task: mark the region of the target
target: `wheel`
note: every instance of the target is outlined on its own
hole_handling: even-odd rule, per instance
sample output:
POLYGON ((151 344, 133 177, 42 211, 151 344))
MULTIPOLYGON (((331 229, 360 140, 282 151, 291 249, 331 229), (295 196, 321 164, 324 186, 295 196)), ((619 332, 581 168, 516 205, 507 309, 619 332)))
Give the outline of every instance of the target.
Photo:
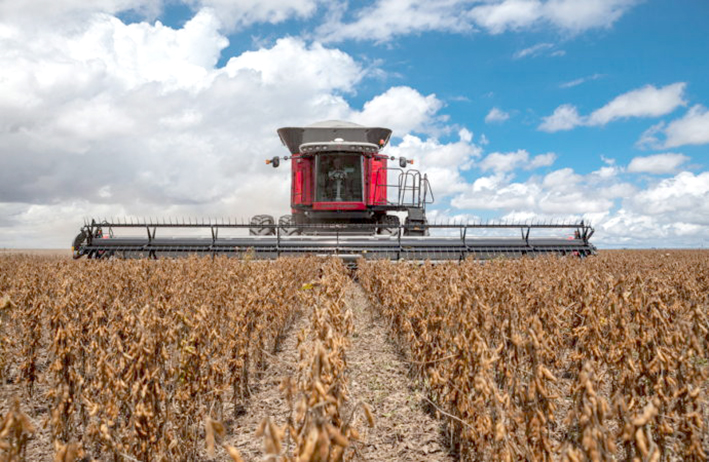
POLYGON ((275 235, 275 222, 273 217, 269 215, 256 215, 251 219, 250 224, 249 233, 252 235, 275 235))
POLYGON ((79 259, 84 253, 81 247, 84 243, 87 237, 87 234, 85 230, 82 230, 76 237, 73 242, 72 247, 73 259, 79 259))
POLYGON ((382 235, 387 235, 394 236, 398 234, 400 225, 400 221, 398 216, 394 215, 383 215, 380 220, 377 229, 377 234, 382 235))
POLYGON ((280 229, 281 234, 287 236, 296 235, 300 234, 300 230, 295 226, 295 218, 291 215, 285 215, 280 217, 278 222, 280 229))

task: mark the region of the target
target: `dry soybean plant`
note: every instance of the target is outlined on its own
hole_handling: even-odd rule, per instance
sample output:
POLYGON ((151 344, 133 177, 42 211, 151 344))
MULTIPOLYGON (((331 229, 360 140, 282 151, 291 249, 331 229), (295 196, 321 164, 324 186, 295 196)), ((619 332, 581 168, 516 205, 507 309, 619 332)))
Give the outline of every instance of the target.
MULTIPOLYGON (((24 257, 0 257, 0 321, 3 379, 21 389, 25 400, 45 399, 50 409, 43 423, 50 432, 58 460, 70 460, 80 450, 87 457, 108 460, 193 460, 205 457, 205 431, 220 428, 204 423, 224 421, 227 413, 239 414, 250 394, 250 375, 264 365, 263 355, 273 350, 303 302, 298 288, 315 278, 321 263, 315 259, 285 259, 270 263, 217 258, 150 261, 70 261, 24 257)), ((10 450, 15 454, 19 443, 12 439, 10 450)), ((235 461, 235 448, 225 448, 235 461)), ((13 407, 10 416, 23 416, 13 407)))
POLYGON ((547 258, 434 265, 392 264, 388 262, 362 263, 358 276, 370 299, 391 325, 391 330, 411 357, 414 376, 421 380, 434 410, 445 419, 450 442, 464 460, 706 460, 709 443, 707 397, 709 333, 709 252, 607 252, 593 259, 547 258))

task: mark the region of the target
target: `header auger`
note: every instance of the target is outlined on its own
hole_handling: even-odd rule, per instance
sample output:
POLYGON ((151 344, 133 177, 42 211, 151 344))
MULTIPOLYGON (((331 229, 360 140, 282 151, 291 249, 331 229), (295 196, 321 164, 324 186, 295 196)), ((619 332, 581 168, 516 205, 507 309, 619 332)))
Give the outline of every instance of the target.
POLYGON ((266 163, 278 168, 282 160, 291 162, 291 214, 276 219, 269 215, 255 215, 248 223, 229 220, 136 220, 87 220, 73 243, 74 257, 103 258, 154 258, 187 254, 249 256, 256 259, 273 259, 277 257, 308 254, 338 256, 350 262, 358 258, 404 260, 460 260, 470 257, 483 259, 551 254, 586 256, 595 254, 596 248, 589 242, 594 230, 586 223, 493 223, 431 224, 426 220, 425 206, 435 201, 427 175, 409 167, 413 160, 386 156, 380 152, 389 141, 391 130, 378 127, 365 127, 347 122, 327 121, 304 127, 279 128, 278 133, 291 156, 270 158, 266 163), (504 230, 512 233, 501 237, 497 235, 504 230), (539 236, 540 230, 553 235, 539 236))

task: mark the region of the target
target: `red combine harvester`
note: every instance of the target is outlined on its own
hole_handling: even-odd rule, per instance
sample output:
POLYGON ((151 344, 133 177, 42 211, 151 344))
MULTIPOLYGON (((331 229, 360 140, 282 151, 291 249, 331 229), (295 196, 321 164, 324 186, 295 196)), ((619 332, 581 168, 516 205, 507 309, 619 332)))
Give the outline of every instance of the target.
MULTIPOLYGON (((279 128, 278 134, 291 153, 282 159, 291 162, 292 173, 291 196, 291 214, 280 217, 277 223, 271 215, 256 215, 247 224, 229 220, 87 220, 73 244, 74 257, 95 258, 154 258, 187 254, 249 256, 259 259, 272 259, 281 256, 312 254, 338 256, 350 262, 360 258, 382 258, 396 260, 460 260, 470 257, 483 259, 553 253, 586 256, 595 254, 596 248, 589 242, 594 228, 584 223, 493 223, 431 224, 426 221, 425 206, 435 200, 428 179, 417 170, 408 167, 414 161, 384 155, 381 151, 390 140, 391 130, 379 127, 366 127, 342 121, 327 121, 304 127, 279 128), (517 237, 499 235, 502 230, 517 230, 517 237), (534 236, 542 228, 553 235, 534 236), (390 161, 398 161, 392 168, 390 161)), ((279 168, 282 158, 275 157, 265 162, 279 168)))
MULTIPOLYGON (((433 198, 428 180, 415 169, 404 170, 414 161, 398 158, 398 168, 388 167, 388 162, 393 159, 379 152, 389 141, 391 130, 384 128, 369 128, 346 122, 328 121, 304 127, 290 127, 278 129, 278 134, 292 154, 283 160, 290 160, 292 167, 291 202, 292 215, 281 217, 279 223, 287 233, 316 235, 337 233, 393 235, 400 229, 400 218, 390 212, 406 212, 403 235, 426 235, 425 205, 432 202, 433 198), (387 184, 391 177, 398 177, 394 185, 387 184)), ((253 224, 262 225, 255 234, 275 234, 273 217, 261 215, 253 218, 253 224)), ((275 167, 280 165, 280 157, 266 161, 275 167)))

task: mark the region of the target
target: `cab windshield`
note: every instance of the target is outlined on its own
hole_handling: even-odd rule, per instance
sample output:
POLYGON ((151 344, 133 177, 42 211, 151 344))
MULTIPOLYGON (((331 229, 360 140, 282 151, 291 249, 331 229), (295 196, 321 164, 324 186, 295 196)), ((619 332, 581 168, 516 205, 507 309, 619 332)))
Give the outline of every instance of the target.
POLYGON ((363 202, 362 158, 359 154, 337 153, 331 154, 321 154, 317 156, 316 171, 317 180, 316 195, 316 202, 363 202))

